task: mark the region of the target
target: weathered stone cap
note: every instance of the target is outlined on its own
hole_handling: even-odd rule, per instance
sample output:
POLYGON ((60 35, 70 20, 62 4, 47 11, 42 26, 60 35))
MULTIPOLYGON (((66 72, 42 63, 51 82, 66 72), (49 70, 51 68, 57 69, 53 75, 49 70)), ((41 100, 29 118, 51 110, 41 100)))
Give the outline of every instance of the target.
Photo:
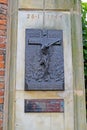
POLYGON ((19 0, 18 4, 19 2, 18 8, 21 9, 43 9, 44 8, 48 10, 69 10, 73 8, 75 10, 77 10, 77 3, 80 3, 80 0, 19 0))

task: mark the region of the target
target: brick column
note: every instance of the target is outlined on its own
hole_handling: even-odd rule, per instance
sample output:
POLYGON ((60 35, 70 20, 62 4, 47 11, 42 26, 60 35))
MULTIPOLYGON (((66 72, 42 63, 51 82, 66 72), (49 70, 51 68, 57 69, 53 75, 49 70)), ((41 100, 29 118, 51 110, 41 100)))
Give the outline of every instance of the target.
POLYGON ((0 130, 3 130, 3 111, 4 99, 4 95, 5 81, 5 58, 6 50, 7 36, 7 0, 0 0, 0 130))

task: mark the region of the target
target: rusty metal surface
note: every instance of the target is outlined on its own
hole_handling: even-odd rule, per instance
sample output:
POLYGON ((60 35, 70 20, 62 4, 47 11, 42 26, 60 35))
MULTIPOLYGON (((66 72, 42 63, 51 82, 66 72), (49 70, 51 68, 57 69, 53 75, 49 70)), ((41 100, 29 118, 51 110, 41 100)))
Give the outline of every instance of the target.
POLYGON ((59 113, 64 112, 64 100, 62 99, 32 99, 30 100, 26 99, 25 102, 25 113, 32 112, 61 112, 59 113))
POLYGON ((63 51, 63 44, 62 46, 63 39, 63 35, 62 30, 50 30, 32 29, 26 29, 26 41, 25 58, 25 90, 64 90, 64 68, 63 51))

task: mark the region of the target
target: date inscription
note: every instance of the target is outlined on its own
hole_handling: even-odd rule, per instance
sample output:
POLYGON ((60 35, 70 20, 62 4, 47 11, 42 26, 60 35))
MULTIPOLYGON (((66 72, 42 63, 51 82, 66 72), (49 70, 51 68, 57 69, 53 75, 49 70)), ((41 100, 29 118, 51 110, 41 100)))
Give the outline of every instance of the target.
MULTIPOLYGON (((57 19, 62 18, 62 15, 60 14, 61 15, 57 14, 51 14, 45 13, 45 18, 48 19, 57 19)), ((41 17, 41 15, 40 14, 36 14, 32 13, 33 14, 27 14, 27 19, 33 19, 31 20, 36 19, 40 19, 41 17)))

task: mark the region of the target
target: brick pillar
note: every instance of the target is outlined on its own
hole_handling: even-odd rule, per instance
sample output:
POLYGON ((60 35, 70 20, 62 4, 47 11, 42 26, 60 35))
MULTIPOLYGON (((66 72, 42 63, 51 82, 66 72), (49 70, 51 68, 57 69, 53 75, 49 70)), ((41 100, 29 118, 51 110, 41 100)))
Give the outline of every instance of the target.
POLYGON ((4 93, 5 79, 5 58, 6 50, 7 36, 7 0, 0 0, 0 130, 3 130, 3 112, 4 98, 4 93))

